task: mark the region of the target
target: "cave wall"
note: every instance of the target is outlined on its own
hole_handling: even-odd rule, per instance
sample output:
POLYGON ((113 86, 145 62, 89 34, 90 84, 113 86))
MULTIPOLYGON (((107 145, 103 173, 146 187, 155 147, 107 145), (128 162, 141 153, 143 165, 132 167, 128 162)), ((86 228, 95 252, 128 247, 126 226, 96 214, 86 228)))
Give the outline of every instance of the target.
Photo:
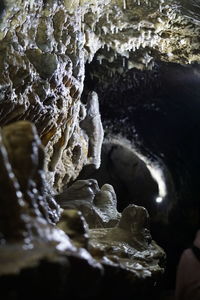
MULTIPOLYGON (((100 155, 103 133, 97 95, 90 87, 82 101, 81 96, 84 89, 85 65, 95 59, 100 63, 93 74, 99 79, 103 86, 112 81, 113 73, 123 74, 124 70, 135 68, 142 69, 152 69, 155 60, 188 64, 199 61, 199 24, 194 13, 185 1, 139 0, 135 1, 123 0, 92 1, 42 0, 5 0, 0 7, 1 16, 0 23, 0 125, 3 129, 0 134, 0 155, 2 175, 0 182, 1 197, 0 202, 0 240, 1 286, 7 294, 5 282, 10 286, 10 281, 15 282, 11 292, 22 298, 27 295, 23 293, 23 272, 29 268, 28 273, 34 275, 42 266, 41 260, 45 260, 51 265, 58 266, 59 284, 63 292, 58 299, 63 299, 63 295, 73 295, 76 281, 81 288, 78 297, 83 298, 82 291, 91 291, 91 286, 104 279, 104 287, 106 282, 111 283, 112 291, 123 293, 125 287, 135 295, 145 292, 141 287, 147 287, 146 292, 156 284, 164 269, 165 252, 152 240, 149 230, 149 215, 144 208, 131 205, 120 214, 116 210, 116 196, 112 186, 106 185, 100 189, 95 182, 96 190, 92 190, 94 181, 77 182, 64 192, 60 205, 71 210, 64 213, 59 229, 55 224, 60 220, 61 208, 50 195, 62 190, 63 186, 75 180, 84 166, 90 166, 95 169, 100 166, 100 155), (111 280, 116 275, 119 284, 123 280, 123 285, 116 289, 116 283, 111 280), (15 253, 11 265, 10 260, 14 249, 15 253), (115 215, 114 221, 111 214, 112 210, 115 215), (63 286, 71 287, 68 291, 63 286)), ((32 289, 31 280, 24 290, 32 289)), ((56 273, 51 272, 52 278, 56 279, 56 273)), ((106 296, 106 290, 99 295, 106 296)), ((33 283, 39 280, 34 276, 33 283)), ((38 297, 37 291, 33 292, 38 297)))
POLYGON ((85 73, 85 63, 92 61, 94 54, 99 50, 97 57, 100 63, 106 60, 102 71, 98 71, 104 83, 115 72, 123 72, 123 67, 151 68, 155 58, 171 62, 188 63, 199 60, 199 26, 197 21, 185 12, 185 2, 177 3, 173 1, 91 1, 31 1, 7 1, 1 17, 0 26, 1 30, 0 37, 0 71, 1 75, 0 80, 1 99, 0 108, 0 125, 3 126, 15 121, 24 119, 33 122, 36 126, 46 152, 46 168, 49 180, 56 190, 60 190, 64 184, 73 180, 77 177, 83 166, 91 163, 88 152, 90 138, 85 130, 80 127, 80 121, 85 117, 87 108, 79 101, 82 93, 85 73))

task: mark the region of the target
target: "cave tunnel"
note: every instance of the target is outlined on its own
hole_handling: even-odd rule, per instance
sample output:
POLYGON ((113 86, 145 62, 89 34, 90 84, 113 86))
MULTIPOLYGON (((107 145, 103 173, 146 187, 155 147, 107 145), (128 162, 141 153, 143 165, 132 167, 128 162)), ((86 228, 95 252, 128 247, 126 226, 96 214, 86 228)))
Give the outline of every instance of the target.
MULTIPOLYGON (((199 226, 200 203, 199 176, 199 153, 200 145, 198 134, 200 127, 199 117, 200 109, 200 68, 197 63, 192 66, 157 62, 152 70, 124 69, 123 74, 115 74, 104 85, 101 80, 101 75, 105 73, 103 63, 95 60, 87 66, 85 86, 86 91, 93 89, 99 94, 100 110, 107 140, 103 146, 102 153, 102 164, 99 170, 91 174, 102 184, 106 181, 114 186, 118 197, 118 207, 121 212, 128 204, 133 203, 146 207, 150 214, 152 235, 166 251, 168 256, 168 272, 166 281, 169 280, 168 285, 174 289, 176 269, 182 251, 191 245, 199 226), (158 184, 159 180, 164 180, 166 191, 161 204, 159 202, 159 189, 158 184), (155 169, 159 169, 161 173, 160 179, 155 177, 145 166, 149 164, 155 169), (133 171, 137 164, 136 159, 140 159, 140 165, 146 165, 140 168, 142 179, 133 171), (112 151, 117 153, 112 155, 112 151), (131 155, 127 151, 132 151, 131 155)), ((83 94, 83 102, 86 96, 83 94)), ((84 178, 84 173, 81 178, 84 178)))
POLYGON ((200 226, 200 191, 199 186, 200 118, 200 0, 60 0, 0 0, 0 300, 40 299, 69 300, 133 300, 199 300, 200 296, 193 295, 200 289, 189 290, 182 296, 174 296, 177 289, 176 273, 183 256, 189 253, 198 269, 191 272, 192 263, 187 264, 190 272, 186 273, 185 279, 199 274, 200 242, 193 242, 200 226))

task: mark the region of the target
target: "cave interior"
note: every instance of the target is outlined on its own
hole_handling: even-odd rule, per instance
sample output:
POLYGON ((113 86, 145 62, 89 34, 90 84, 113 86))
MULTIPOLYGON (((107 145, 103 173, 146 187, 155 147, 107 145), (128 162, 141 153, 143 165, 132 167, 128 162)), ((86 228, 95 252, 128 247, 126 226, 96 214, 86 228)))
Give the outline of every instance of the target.
POLYGON ((198 0, 105 0, 1 0, 0 5, 0 214, 0 288, 2 300, 43 299, 65 300, 122 299, 141 299, 174 300, 177 268, 182 252, 192 245, 200 223, 199 155, 200 147, 200 64, 200 5, 198 0))

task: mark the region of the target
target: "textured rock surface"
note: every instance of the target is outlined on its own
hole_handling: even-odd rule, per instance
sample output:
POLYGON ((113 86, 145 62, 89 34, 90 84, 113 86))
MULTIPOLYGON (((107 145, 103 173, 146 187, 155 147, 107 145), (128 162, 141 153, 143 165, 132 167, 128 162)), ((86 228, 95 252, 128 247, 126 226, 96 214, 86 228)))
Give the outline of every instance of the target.
POLYGON ((78 247, 84 248, 88 249, 88 225, 85 220, 81 212, 75 209, 66 209, 62 214, 61 218, 58 224, 58 227, 64 231, 73 241, 74 244, 78 247))
POLYGON ((82 211, 88 223, 89 227, 94 229, 89 230, 84 218, 78 210, 65 210, 59 223, 60 230, 54 223, 59 219, 59 206, 48 196, 46 188, 46 179, 44 171, 44 152, 34 125, 26 121, 21 121, 2 128, 0 151, 1 165, 0 190, 1 188, 0 209, 0 278, 1 294, 8 299, 12 299, 12 295, 24 300, 28 292, 33 289, 33 296, 46 295, 59 299, 76 294, 76 299, 85 299, 94 294, 102 279, 103 272, 106 278, 117 273, 122 275, 125 279, 120 289, 122 292, 126 280, 130 285, 134 285, 134 291, 128 290, 133 295, 139 292, 138 285, 142 282, 148 286, 146 279, 151 281, 149 288, 153 286, 163 271, 162 262, 164 258, 164 253, 151 239, 148 229, 148 217, 145 208, 133 206, 126 208, 123 212, 121 218, 116 208, 117 202, 116 196, 112 186, 105 184, 100 190, 97 183, 94 179, 77 181, 60 196, 60 201, 64 207, 76 207, 82 211), (41 279, 39 273, 46 277, 42 286, 39 283, 41 279), (55 279, 50 288, 46 287, 46 282, 55 279), (40 285, 40 291, 32 287, 40 285), (74 292, 78 284, 79 290, 74 292))
MULTIPOLYGON (((59 189, 62 185, 62 181, 67 182, 77 176, 83 165, 88 163, 89 139, 85 131, 80 128, 79 124, 87 113, 84 105, 80 104, 80 97, 83 87, 85 58, 84 53, 84 37, 81 25, 81 15, 80 11, 70 15, 64 2, 38 1, 12 2, 6 1, 7 9, 1 22, 1 44, 0 48, 1 56, 0 68, 1 80, 0 84, 1 88, 0 124, 4 125, 19 119, 25 119, 35 123, 47 154, 46 168, 49 172, 49 180, 59 189), (68 173, 66 177, 66 168, 68 173)), ((65 4, 69 5, 68 0, 65 4)))
MULTIPOLYGON (((183 63, 190 63, 199 59, 199 24, 195 18, 194 10, 184 1, 175 3, 171 0, 161 1, 131 1, 127 0, 121 1, 63 1, 31 1, 10 1, 5 1, 6 9, 2 16, 0 23, 1 32, 0 37, 0 92, 1 101, 0 108, 0 125, 4 125, 20 119, 26 119, 35 123, 47 154, 46 168, 49 172, 49 179, 56 189, 60 189, 63 184, 75 179, 84 165, 92 163, 97 159, 91 159, 91 144, 96 143, 87 131, 80 128, 79 124, 83 117, 85 108, 80 102, 80 98, 83 88, 85 61, 91 61, 95 53, 100 49, 97 58, 100 62, 106 60, 107 64, 103 66, 104 77, 109 77, 115 71, 123 72, 123 68, 131 68, 135 66, 139 68, 151 67, 154 58, 183 63), (126 59, 130 56, 127 66, 126 59)), ((94 124, 90 124, 90 131, 94 129, 94 124)), ((99 149, 100 143, 92 149, 99 149)), ((96 129, 100 127, 100 122, 96 129)))
MULTIPOLYGON (((94 258, 101 263, 104 269, 103 285, 102 285, 97 298, 100 299, 106 295, 113 299, 118 295, 117 297, 122 297, 123 295, 127 297, 142 296, 147 296, 148 293, 157 282, 164 271, 165 252, 152 240, 148 227, 148 216, 147 212, 144 208, 130 204, 123 212, 118 224, 109 228, 104 228, 102 227, 89 229, 85 228, 84 231, 89 238, 87 241, 87 248, 94 258), (116 286, 116 282, 118 282, 118 286, 116 286)), ((68 225, 70 221, 66 219, 65 226, 61 223, 63 229, 70 234, 74 242, 80 245, 83 241, 83 239, 80 244, 80 237, 76 233, 74 236, 74 229, 71 231, 68 225)), ((70 220, 76 220, 76 224, 81 224, 81 216, 79 216, 79 222, 77 217, 78 215, 75 210, 66 209, 64 213, 71 216, 70 220)), ((77 232, 83 231, 83 226, 76 225, 72 227, 76 228, 77 232)))
POLYGON ((0 216, 1 224, 0 228, 1 234, 1 238, 6 240, 19 239, 31 239, 31 236, 42 234, 42 226, 45 230, 45 224, 55 224, 59 219, 60 214, 58 206, 53 198, 45 194, 46 185, 44 169, 44 151, 34 125, 26 121, 21 121, 5 127, 1 131, 1 166, 2 170, 1 183, 1 199, 0 203, 1 207, 0 211, 1 217, 0 216), (41 229, 38 230, 37 222, 41 224, 41 229))
POLYGON ((18 272, 24 265, 29 265, 36 259, 44 255, 46 245, 49 244, 53 249, 57 247, 61 249, 73 248, 67 236, 60 230, 55 228, 53 224, 58 221, 60 214, 60 210, 53 198, 46 193, 46 185, 44 169, 44 151, 36 131, 35 126, 26 121, 21 121, 5 127, 1 132, 1 145, 0 149, 1 165, 1 177, 0 186, 1 190, 0 207, 0 246, 1 268, 1 274, 18 272), (35 253, 35 243, 42 250, 35 253), (9 260, 15 248, 15 254, 11 263, 9 260), (24 255, 28 249, 33 250, 30 255, 24 255))
MULTIPOLYGON (((110 273, 114 275, 116 271, 119 277, 124 276, 123 286, 135 284, 135 288, 142 281, 145 286, 150 278, 152 286, 156 282, 158 277, 164 272, 164 264, 165 252, 152 240, 148 226, 148 214, 145 208, 139 206, 133 205, 128 206, 120 215, 117 210, 117 200, 116 195, 112 186, 107 184, 103 185, 100 191, 97 182, 93 179, 88 180, 81 180, 77 181, 69 188, 64 191, 57 199, 67 215, 72 214, 71 208, 80 210, 85 218, 89 226, 89 230, 85 229, 85 233, 89 235, 88 245, 88 249, 92 255, 105 267, 105 278, 110 273)), ((61 224, 65 232, 70 232, 76 241, 80 239, 69 230, 69 221, 61 224)), ((109 286, 112 290, 112 279, 109 286)), ((79 227, 79 231, 83 226, 79 227)))
MULTIPOLYGON (((48 187, 44 170, 44 151, 34 125, 26 121, 20 121, 7 126, 1 130, 0 139, 0 189, 1 193, 0 200, 0 276, 1 296, 5 299, 25 299, 31 290, 31 299, 42 295, 51 299, 54 295, 55 299, 61 299, 73 293, 76 284, 80 286, 80 290, 76 292, 76 296, 90 295, 92 290, 90 286, 91 282, 95 286, 100 281, 103 270, 102 266, 91 256, 87 250, 81 247, 87 248, 87 238, 85 235, 85 227, 75 221, 79 218, 75 218, 72 226, 75 233, 80 235, 79 244, 69 240, 75 236, 65 234, 62 230, 55 226, 60 216, 60 209, 52 197, 48 195, 48 187), (83 278, 86 275, 90 283, 89 285, 83 278), (80 269, 77 275, 77 268, 82 268, 80 269), (51 287, 47 286, 52 282, 51 287), (82 230, 80 233, 79 226, 82 230)), ((70 224, 70 217, 68 214, 68 224, 70 224)))
POLYGON ((81 180, 76 181, 73 185, 68 188, 64 189, 63 193, 55 197, 62 208, 73 208, 77 209, 81 211, 89 226, 89 228, 112 227, 119 221, 120 215, 117 210, 117 200, 115 192, 112 186, 108 184, 104 184, 100 190, 96 180, 93 179, 81 180))
MULTIPOLYGON (((66 0, 4 0, 0 5, 0 126, 8 125, 0 133, 0 156, 1 166, 0 187, 1 191, 0 204, 0 274, 5 276, 20 272, 19 278, 15 277, 15 283, 8 298, 13 299, 13 294, 19 299, 26 298, 29 287, 36 298, 40 298, 30 282, 24 287, 24 268, 33 267, 28 274, 40 273, 41 260, 46 260, 64 268, 62 274, 69 272, 69 277, 56 276, 60 294, 48 288, 49 294, 61 299, 79 287, 78 296, 83 299, 101 278, 103 266, 106 272, 105 280, 108 282, 119 273, 118 282, 123 278, 138 290, 137 280, 143 283, 151 279, 150 286, 154 285, 163 268, 160 264, 164 256, 163 251, 152 241, 147 228, 147 213, 143 208, 132 206, 124 210, 119 223, 119 215, 116 209, 116 197, 112 187, 106 184, 100 189, 95 181, 77 182, 66 191, 67 201, 60 199, 67 207, 81 209, 89 225, 89 232, 80 213, 73 210, 65 212, 59 226, 64 229, 69 236, 55 226, 59 218, 59 207, 48 194, 45 176, 51 189, 60 191, 65 184, 75 180, 84 166, 99 167, 101 146, 103 134, 98 105, 98 95, 90 90, 84 103, 80 101, 84 82, 86 62, 91 62, 94 57, 99 63, 91 73, 94 77, 102 80, 104 84, 112 80, 113 73, 121 73, 134 67, 141 69, 152 68, 155 59, 169 62, 188 63, 199 61, 199 34, 198 7, 195 0, 191 1, 191 5, 185 1, 159 0, 117 0, 80 1, 66 0), (27 120, 34 123, 38 131, 38 136, 34 126, 26 122, 7 125, 17 120, 27 120), (88 251, 81 247, 88 248, 92 254, 102 265, 92 258, 88 251), (40 137, 46 153, 46 160, 38 137, 40 137), (42 165, 45 164, 46 176, 42 165), (66 286, 70 288, 67 293, 66 286)), ((1 278, 1 285, 5 291, 4 279, 9 287, 13 278, 1 278)), ((47 297, 44 284, 43 298, 47 297)), ((38 283, 37 275, 33 281, 38 283)))
MULTIPOLYGON (((162 174, 157 171, 156 175, 161 175, 157 180, 153 174, 151 162, 146 159, 142 160, 142 156, 138 154, 129 141, 121 136, 110 136, 109 138, 105 139, 102 148, 101 165, 98 170, 91 172, 90 176, 96 179, 100 185, 107 183, 111 184, 114 188, 118 198, 117 205, 120 212, 127 206, 132 203, 141 206, 143 206, 150 212, 151 218, 155 217, 158 209, 156 202, 156 200, 159 196, 162 200, 166 195, 166 188, 163 179, 164 190, 161 189, 158 184, 158 179, 162 180, 162 174)), ((78 178, 85 178, 84 169, 78 178)), ((161 208, 159 205, 159 212, 161 212, 161 208)))
MULTIPOLYGON (((113 77, 113 82, 99 95, 102 117, 104 121, 104 127, 107 127, 116 134, 120 132, 124 136, 133 141, 143 154, 151 159, 161 167, 165 175, 167 191, 166 199, 161 203, 154 203, 158 208, 158 213, 162 212, 159 208, 166 205, 170 213, 168 219, 169 223, 164 226, 160 224, 154 224, 152 231, 153 236, 159 244, 163 246, 168 256, 168 264, 170 271, 168 278, 171 282, 171 286, 175 281, 175 269, 180 257, 181 252, 187 247, 189 247, 195 234, 199 227, 199 198, 200 194, 198 177, 199 171, 199 150, 200 144, 197 136, 200 126, 199 120, 200 108, 199 102, 200 92, 199 87, 200 83, 199 70, 199 64, 183 66, 177 64, 157 63, 156 67, 153 71, 130 70, 119 77, 113 77)), ((102 89, 102 83, 98 87, 102 89)), ((151 210, 148 211, 151 217, 151 210)))
POLYGON ((161 261, 164 259, 165 255, 163 250, 153 241, 152 241, 150 233, 148 229, 148 212, 142 207, 130 205, 122 213, 122 215, 118 225, 112 228, 98 229, 91 229, 90 231, 89 250, 96 258, 104 264, 112 265, 118 268, 127 270, 133 276, 130 276, 130 280, 150 278, 152 279, 164 271, 161 261))
MULTIPOLYGON (((59 198, 62 207, 65 208, 63 221, 62 219, 58 226, 63 229, 72 239, 78 245, 84 244, 93 257, 103 265, 105 272, 104 281, 109 280, 109 286, 110 290, 116 289, 119 293, 123 295, 123 289, 127 288, 126 292, 133 296, 141 293, 139 288, 140 284, 148 290, 155 284, 164 271, 164 267, 165 253, 152 239, 149 231, 148 214, 145 208, 134 205, 128 206, 120 215, 116 209, 116 196, 111 185, 105 184, 97 193, 97 184, 95 180, 89 180, 82 180, 78 181, 62 194, 59 198), (89 226, 89 229, 85 226, 81 215, 75 210, 71 210, 72 207, 81 211, 89 226), (113 277, 116 281, 120 278, 121 282, 120 286, 116 288, 115 284, 109 276, 113 277), (77 199, 77 191, 79 190, 78 194, 81 200, 77 199), (80 239, 80 232, 85 239, 80 239)), ((110 299, 114 299, 113 294, 110 299)), ((102 295, 106 292, 101 291, 102 295)))

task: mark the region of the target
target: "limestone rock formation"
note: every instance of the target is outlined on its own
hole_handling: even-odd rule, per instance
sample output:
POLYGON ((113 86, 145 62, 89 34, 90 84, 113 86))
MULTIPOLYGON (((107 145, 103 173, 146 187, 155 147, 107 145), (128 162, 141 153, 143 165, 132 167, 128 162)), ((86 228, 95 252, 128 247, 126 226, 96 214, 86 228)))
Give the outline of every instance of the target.
POLYGON ((81 211, 89 226, 89 228, 109 227, 113 227, 119 221, 120 215, 117 211, 117 200, 115 192, 112 186, 108 184, 104 184, 100 190, 96 180, 92 179, 86 180, 79 180, 69 187, 65 189, 63 193, 55 197, 62 208, 73 208, 77 209, 81 211))
POLYGON ((112 186, 105 184, 100 190, 95 180, 79 181, 68 187, 74 182, 85 165, 94 170, 99 168, 103 132, 99 110, 97 93, 93 91, 93 86, 86 92, 86 97, 82 98, 85 75, 85 65, 95 59, 97 63, 90 74, 104 86, 111 82, 113 74, 120 74, 135 67, 139 69, 152 69, 155 60, 187 64, 199 61, 199 34, 200 28, 196 9, 195 0, 191 1, 192 5, 182 0, 105 0, 5 0, 0 2, 0 124, 2 128, 0 134, 0 265, 1 292, 9 299, 13 299, 13 294, 19 299, 25 299, 30 289, 36 298, 54 296, 58 299, 64 299, 76 290, 77 298, 86 299, 95 290, 102 278, 103 272, 105 281, 109 283, 116 274, 119 282, 124 277, 122 288, 129 282, 137 291, 140 284, 149 283, 152 288, 163 271, 162 262, 165 253, 152 241, 147 226, 147 211, 141 207, 131 206, 125 209, 121 217, 116 208, 116 196, 112 186), (44 279, 36 276, 37 272, 53 282, 52 286, 43 286, 43 292, 39 296, 33 286, 44 279), (61 209, 52 196, 56 192, 61 192, 64 185, 68 186, 58 198, 62 207, 72 209, 65 211, 59 225, 66 233, 55 225, 60 219, 61 209), (50 292, 45 294, 45 287, 50 292), (6 287, 11 289, 10 295, 6 287))
MULTIPOLYGON (((85 228, 85 235, 89 237, 87 241, 87 248, 92 255, 98 261, 104 266, 105 270, 104 279, 110 274, 123 279, 122 287, 129 286, 129 291, 132 284, 137 291, 132 291, 133 295, 138 293, 138 285, 142 282, 148 286, 148 281, 150 278, 151 286, 164 271, 164 265, 165 253, 152 239, 149 231, 148 214, 146 210, 142 207, 134 205, 130 205, 120 214, 117 210, 117 199, 112 185, 105 184, 100 190, 96 180, 92 179, 89 180, 81 180, 77 181, 69 188, 56 198, 65 212, 65 220, 61 221, 61 228, 67 233, 80 245, 80 234, 77 236, 71 228, 69 221, 66 216, 73 215, 75 219, 76 209, 82 212, 88 224, 89 228, 78 225, 84 223, 79 221, 73 227, 79 226, 78 232, 83 232, 83 228, 85 228)), ((110 290, 113 286, 112 280, 110 280, 110 290)))
POLYGON ((155 58, 171 62, 190 63, 199 60, 199 25, 191 7, 187 7, 186 1, 170 1, 147 0, 133 1, 128 0, 108 1, 59 1, 41 0, 11 1, 5 0, 5 9, 0 21, 0 51, 1 55, 0 66, 0 100, 0 125, 4 125, 17 120, 25 119, 33 122, 36 126, 47 154, 46 167, 51 183, 56 189, 60 190, 64 184, 75 179, 84 165, 95 163, 99 164, 97 151, 99 151, 101 138, 96 142, 89 131, 101 130, 100 120, 97 125, 90 123, 91 129, 83 130, 80 126, 85 108, 80 102, 83 86, 86 62, 91 61, 98 50, 97 58, 100 63, 106 61, 103 67, 103 74, 99 71, 98 77, 110 77, 113 72, 123 72, 124 68, 139 67, 137 68, 151 67, 155 58), (95 158, 90 157, 92 152, 95 158))
MULTIPOLYGON (((80 293, 90 293, 90 289, 86 282, 82 284, 83 273, 87 272, 87 275, 94 284, 100 280, 103 269, 99 263, 91 256, 87 250, 80 247, 88 248, 86 244, 76 246, 74 242, 62 230, 55 226, 60 216, 60 208, 53 198, 49 194, 44 167, 44 150, 37 133, 34 125, 26 121, 20 121, 4 127, 1 131, 0 138, 0 157, 1 165, 0 188, 1 192, 0 203, 0 276, 1 296, 6 299, 10 299, 15 295, 16 299, 25 299, 27 295, 31 291, 32 296, 47 295, 51 298, 53 294, 56 299, 63 299, 67 293, 72 293, 75 282, 79 282, 81 288, 80 293), (54 282, 51 288, 44 285, 40 285, 40 281, 46 282, 53 280, 54 282), (74 273, 78 265, 82 265, 82 270, 76 278, 74 273), (65 285, 69 283, 70 288, 66 292, 65 285), (34 289, 32 285, 40 286, 40 289, 34 289), (24 278, 25 273, 27 277, 32 279, 30 281, 24 278), (41 274, 46 277, 46 281, 42 278, 40 278, 41 274), (49 274, 48 269, 52 271, 49 274), (35 276, 38 272, 39 276, 35 276)), ((84 241, 84 230, 80 234, 80 239, 84 241)), ((78 224, 74 223, 74 231, 77 232, 78 224)), ((68 216, 68 224, 71 220, 68 216)))
POLYGON ((46 186, 44 167, 44 151, 36 131, 35 126, 25 120, 8 126, 1 130, 1 144, 0 148, 1 158, 1 175, 0 186, 1 190, 0 209, 0 246, 1 274, 10 274, 18 272, 24 266, 28 267, 44 255, 46 245, 51 245, 53 252, 58 246, 58 249, 73 249, 68 237, 60 230, 53 225, 58 221, 60 214, 60 210, 54 199, 45 192, 46 186), (9 261, 13 255, 13 261, 9 261), (37 248, 41 249, 38 251, 34 250, 37 248))
MULTIPOLYGON (((84 105, 79 102, 83 87, 85 58, 84 53, 84 39, 81 27, 81 14, 71 15, 64 2, 39 1, 13 2, 6 1, 6 11, 1 20, 1 61, 0 65, 1 81, 1 115, 0 124, 4 125, 20 119, 29 120, 35 124, 47 152, 46 168, 49 172, 49 182, 60 190, 64 182, 75 179, 84 164, 90 163, 92 153, 88 159, 88 148, 95 147, 95 141, 89 142, 90 138, 85 131, 80 128, 79 122, 83 120, 87 113, 84 105)), ((98 119, 95 126, 101 126, 100 120, 98 119)), ((98 106, 96 106, 96 113, 98 116, 98 106)), ((101 147, 99 139, 97 148, 101 147)), ((91 122, 92 129, 86 129, 92 131, 94 126, 91 122)), ((98 155, 95 151, 95 160, 98 155)))
MULTIPOLYGON (((104 276, 102 289, 99 298, 103 297, 105 290, 104 281, 108 280, 109 288, 111 292, 118 291, 121 295, 128 293, 133 296, 142 294, 139 288, 140 284, 144 286, 149 290, 157 281, 164 271, 165 253, 152 239, 150 234, 148 220, 148 214, 145 208, 134 205, 128 206, 120 215, 116 209, 116 196, 111 185, 104 185, 96 195, 89 193, 90 197, 88 197, 88 189, 89 183, 97 183, 93 180, 82 180, 72 185, 67 194, 67 190, 61 195, 59 201, 64 209, 64 216, 59 225, 72 239, 78 245, 84 245, 95 259, 104 267, 104 276), (82 212, 90 228, 84 225, 83 218, 75 208, 82 212), (82 192, 82 200, 77 200, 77 186, 80 190, 79 196, 82 192), (121 280, 120 286, 116 288, 116 281, 121 280), (85 191, 87 185, 87 196, 85 191), (72 198, 74 190, 74 201, 72 198), (114 282, 111 277, 115 278, 114 282), (126 292, 123 290, 127 288, 126 292)), ((114 294, 110 296, 114 300, 114 294)))
POLYGON ((80 211, 75 209, 67 209, 63 211, 61 218, 58 224, 58 227, 64 231, 70 238, 77 247, 82 248, 88 248, 88 237, 89 239, 88 232, 88 225, 85 219, 80 211))
POLYGON ((57 197, 63 208, 67 208, 63 212, 50 194, 47 178, 44 169, 45 155, 44 150, 34 125, 27 121, 20 121, 1 128, 0 151, 1 170, 0 183, 1 196, 0 201, 0 276, 1 295, 10 300, 13 294, 16 298, 25 299, 29 289, 35 297, 42 295, 54 295, 55 299, 62 299, 68 294, 71 298, 77 283, 80 291, 76 291, 76 299, 85 299, 95 293, 95 288, 101 286, 104 291, 102 279, 116 272, 124 274, 132 273, 131 280, 126 279, 130 284, 135 283, 134 287, 138 293, 138 282, 146 282, 146 276, 151 278, 151 288, 157 280, 157 276, 162 275, 163 267, 159 265, 164 257, 164 252, 152 241, 147 228, 147 213, 145 209, 136 206, 128 207, 121 216, 117 211, 117 198, 112 186, 105 184, 100 190, 95 179, 77 181, 57 197), (45 282, 54 279, 52 287, 47 289, 46 285, 40 286, 41 293, 38 288, 32 291, 32 284, 38 286, 41 280, 40 275, 45 276, 45 282), (141 252, 138 257, 142 257, 142 268, 138 274, 137 270, 138 258, 135 251, 141 252), (104 254, 100 259, 98 252, 104 254), (107 246, 102 246, 102 239, 107 246), (111 248, 115 254, 113 259, 111 248), (24 276, 32 280, 27 281, 24 276), (55 226, 59 219, 59 225, 55 226), (149 262, 148 258, 149 254, 151 258, 149 262), (117 256, 119 261, 115 262, 117 256), (11 280, 13 284, 10 288, 11 280))
POLYGON ((104 134, 103 128, 101 122, 101 117, 99 111, 99 109, 98 96, 96 92, 91 92, 88 96, 86 110, 87 115, 86 116, 80 123, 80 127, 84 130, 89 138, 88 153, 88 165, 92 167, 97 170, 100 166, 101 158, 101 148, 103 140, 104 134))
MULTIPOLYGON (((59 224, 64 231, 69 234, 73 242, 80 246, 84 245, 95 259, 100 262, 104 269, 104 274, 102 284, 97 298, 100 299, 106 295, 113 299, 118 295, 117 297, 122 297, 147 296, 148 293, 156 283, 164 271, 165 253, 152 239, 148 227, 148 212, 142 207, 131 205, 123 211, 121 218, 119 216, 119 222, 115 225, 109 227, 98 227, 89 229, 83 225, 84 223, 81 215, 77 211, 66 208, 64 212, 64 218, 59 224), (82 238, 85 232, 85 239, 80 239, 82 232, 82 238), (75 232, 80 233, 75 235, 75 232)), ((79 206, 84 215, 86 210, 79 206)))
POLYGON ((118 225, 112 228, 98 229, 90 229, 89 250, 100 261, 104 264, 112 265, 126 270, 132 274, 131 277, 136 278, 140 280, 146 277, 153 277, 164 271, 162 264, 165 256, 164 252, 152 239, 148 227, 148 212, 142 207, 130 205, 122 212, 122 215, 118 225))
MULTIPOLYGON (((110 138, 107 137, 104 141, 102 148, 101 164, 100 168, 96 171, 91 172, 90 176, 96 179, 100 185, 107 183, 112 184, 118 196, 117 208, 121 211, 131 203, 141 206, 145 206, 147 210, 151 212, 151 217, 156 216, 156 198, 159 197, 164 198, 165 194, 159 190, 158 182, 151 172, 150 161, 148 165, 137 153, 133 148, 128 140, 124 138, 115 136, 111 136, 110 138)), ((80 178, 85 178, 84 168, 79 177, 80 178)))
POLYGON ((1 207, 0 212, 1 216, 0 220, 1 224, 1 238, 6 241, 20 239, 32 239, 32 235, 36 233, 44 235, 42 228, 43 226, 46 232, 45 224, 54 224, 59 220, 60 214, 59 206, 58 206, 53 198, 45 193, 46 185, 44 169, 44 151, 38 136, 34 125, 26 121, 22 121, 4 127, 1 131, 1 166, 2 170, 1 183, 1 199, 0 203, 1 207), (36 225, 41 223, 41 229, 36 225))
MULTIPOLYGON (((104 271, 106 277, 109 273, 106 266, 113 268, 112 274, 123 272, 132 273, 129 283, 135 283, 135 288, 138 293, 137 281, 142 282, 148 277, 152 279, 151 287, 157 280, 157 275, 162 274, 163 268, 159 265, 164 256, 164 252, 152 242, 147 227, 147 214, 146 209, 134 206, 129 207, 123 212, 121 220, 116 208, 117 202, 116 195, 111 185, 104 185, 100 190, 96 181, 91 179, 87 180, 77 181, 60 196, 62 207, 74 206, 83 211, 86 221, 78 210, 65 210, 59 224, 60 230, 55 224, 59 218, 60 208, 49 194, 47 182, 44 170, 44 151, 34 125, 26 121, 20 121, 4 127, 1 131, 0 157, 1 161, 1 174, 0 187, 1 191, 0 208, 0 276, 1 294, 10 299, 12 294, 21 299, 25 299, 27 291, 32 288, 32 283, 38 286, 41 279, 33 274, 44 274, 46 278, 57 278, 51 288, 46 291, 45 285, 40 287, 41 291, 40 295, 55 295, 56 299, 63 299, 67 293, 71 296, 74 292, 74 285, 78 284, 80 290, 76 292, 76 297, 85 299, 93 293, 95 289, 101 282, 104 271), (138 261, 142 257, 140 272, 137 271, 138 261), (24 278, 24 273, 32 280, 27 282, 24 278), (97 252, 106 254, 100 258, 97 252), (11 280, 14 284, 8 290, 11 280), (106 245, 102 246, 102 236, 106 245), (134 251, 141 252, 138 257, 134 251), (52 274, 48 273, 48 269, 52 270, 52 274), (111 248, 115 254, 113 258, 111 248), (120 259, 116 263, 116 256, 120 259), (86 273, 88 281, 84 279, 86 273), (91 228, 97 228, 89 230, 87 225, 91 228), (151 258, 149 262, 148 258, 149 254, 151 258), (69 286, 66 291, 65 285, 69 286)), ((39 296, 39 289, 32 292, 35 297, 39 296)))

